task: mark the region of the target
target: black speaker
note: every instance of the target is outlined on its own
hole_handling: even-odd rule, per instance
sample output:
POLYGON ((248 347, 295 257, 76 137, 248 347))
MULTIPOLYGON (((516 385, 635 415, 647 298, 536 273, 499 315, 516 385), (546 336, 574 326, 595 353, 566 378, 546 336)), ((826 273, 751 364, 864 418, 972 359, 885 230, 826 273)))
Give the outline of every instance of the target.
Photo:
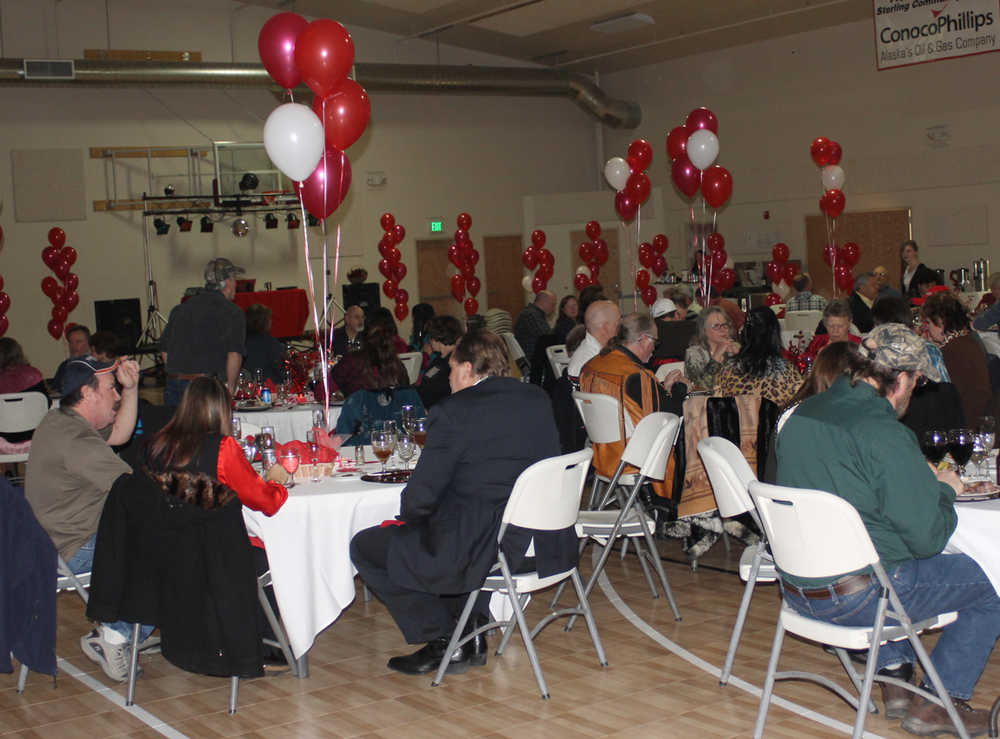
POLYGON ((115 334, 122 343, 122 351, 127 354, 134 352, 142 331, 140 300, 136 298, 95 301, 96 331, 109 331, 115 334))
POLYGON ((345 309, 353 305, 357 305, 361 306, 367 316, 380 307, 380 295, 378 283, 363 283, 359 284, 347 284, 342 286, 343 304, 345 309))

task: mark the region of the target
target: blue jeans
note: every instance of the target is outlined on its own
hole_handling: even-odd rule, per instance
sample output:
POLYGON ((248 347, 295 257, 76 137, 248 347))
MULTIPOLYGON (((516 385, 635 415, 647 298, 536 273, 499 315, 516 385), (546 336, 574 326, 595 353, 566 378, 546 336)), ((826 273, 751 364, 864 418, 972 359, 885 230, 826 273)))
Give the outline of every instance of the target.
MULTIPOLYGON (((76 574, 90 572, 92 568, 94 553, 96 546, 96 534, 93 534, 67 562, 70 571, 76 574)), ((132 639, 133 624, 123 621, 101 624, 116 631, 128 640, 132 639)), ((152 625, 141 625, 139 638, 140 642, 146 639, 156 627, 152 625)))
MULTIPOLYGON (((947 691, 952 697, 966 700, 970 698, 1000 633, 1000 597, 978 564, 965 554, 939 554, 929 558, 905 562, 887 574, 910 619, 915 622, 949 611, 958 611, 959 619, 944 628, 931 656, 931 660, 938 672, 947 691)), ((881 588, 876 579, 869 588, 849 595, 816 600, 806 599, 789 587, 783 587, 783 596, 789 605, 802 614, 839 625, 852 626, 869 626, 873 624, 881 588)), ((877 668, 916 661, 916 657, 908 640, 887 643, 879 649, 877 668)), ((897 623, 888 617, 886 623, 897 623)))

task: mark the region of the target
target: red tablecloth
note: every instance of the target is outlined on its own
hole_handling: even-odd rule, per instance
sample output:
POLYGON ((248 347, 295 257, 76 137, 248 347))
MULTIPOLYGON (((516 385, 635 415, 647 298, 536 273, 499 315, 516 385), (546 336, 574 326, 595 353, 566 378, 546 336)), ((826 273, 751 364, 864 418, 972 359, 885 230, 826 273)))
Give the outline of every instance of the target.
POLYGON ((284 290, 253 292, 237 292, 233 301, 245 311, 248 306, 257 303, 265 305, 272 309, 273 315, 271 334, 277 338, 293 337, 302 335, 309 312, 307 296, 303 289, 290 289, 284 290))

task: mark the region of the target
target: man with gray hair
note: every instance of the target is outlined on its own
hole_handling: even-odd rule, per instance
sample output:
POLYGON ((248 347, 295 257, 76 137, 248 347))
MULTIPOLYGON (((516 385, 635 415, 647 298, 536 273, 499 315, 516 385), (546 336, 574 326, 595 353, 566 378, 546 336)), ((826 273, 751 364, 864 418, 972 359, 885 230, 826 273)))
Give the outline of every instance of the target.
POLYGON ((792 287, 797 293, 786 300, 786 309, 790 311, 811 310, 824 310, 827 304, 827 299, 820 295, 813 293, 811 276, 807 272, 802 272, 793 278, 792 287))
POLYGON ((555 294, 545 289, 536 294, 534 302, 524 308, 518 316, 513 333, 529 364, 534 360, 536 344, 540 338, 552 332, 552 328, 549 323, 549 317, 554 313, 557 303, 555 294))
POLYGON ((862 335, 874 329, 874 319, 872 313, 872 307, 876 298, 878 297, 879 283, 872 272, 865 272, 855 278, 855 290, 849 299, 853 323, 862 335))
POLYGON ((567 371, 568 376, 574 381, 578 380, 585 364, 598 354, 618 332, 622 314, 616 304, 608 300, 604 299, 592 302, 586 310, 584 318, 586 333, 582 341, 571 355, 567 371))
POLYGON ((173 308, 161 338, 161 348, 167 374, 164 404, 177 406, 188 383, 198 376, 214 376, 226 383, 230 393, 234 392, 245 349, 246 321, 244 312, 233 303, 236 291, 236 276, 246 271, 225 258, 218 258, 210 261, 204 269, 205 289, 173 308))

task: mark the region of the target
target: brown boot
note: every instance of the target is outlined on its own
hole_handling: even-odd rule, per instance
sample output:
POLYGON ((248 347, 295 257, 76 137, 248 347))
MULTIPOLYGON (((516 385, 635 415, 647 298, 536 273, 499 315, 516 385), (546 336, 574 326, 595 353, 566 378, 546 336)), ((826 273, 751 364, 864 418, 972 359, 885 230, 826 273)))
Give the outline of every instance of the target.
MULTIPOLYGON (((945 709, 916 694, 902 723, 902 728, 910 733, 922 736, 934 736, 941 733, 958 734, 945 709)), ((974 709, 964 700, 953 697, 952 701, 961 720, 970 736, 978 736, 987 733, 989 721, 989 711, 974 709)))
MULTIPOLYGON (((881 690, 885 709, 885 718, 892 720, 901 719, 906 715, 914 694, 904 688, 894 685, 879 682, 881 690)), ((892 677, 911 683, 914 671, 912 664, 905 664, 895 668, 884 668, 878 671, 878 675, 892 677)))

